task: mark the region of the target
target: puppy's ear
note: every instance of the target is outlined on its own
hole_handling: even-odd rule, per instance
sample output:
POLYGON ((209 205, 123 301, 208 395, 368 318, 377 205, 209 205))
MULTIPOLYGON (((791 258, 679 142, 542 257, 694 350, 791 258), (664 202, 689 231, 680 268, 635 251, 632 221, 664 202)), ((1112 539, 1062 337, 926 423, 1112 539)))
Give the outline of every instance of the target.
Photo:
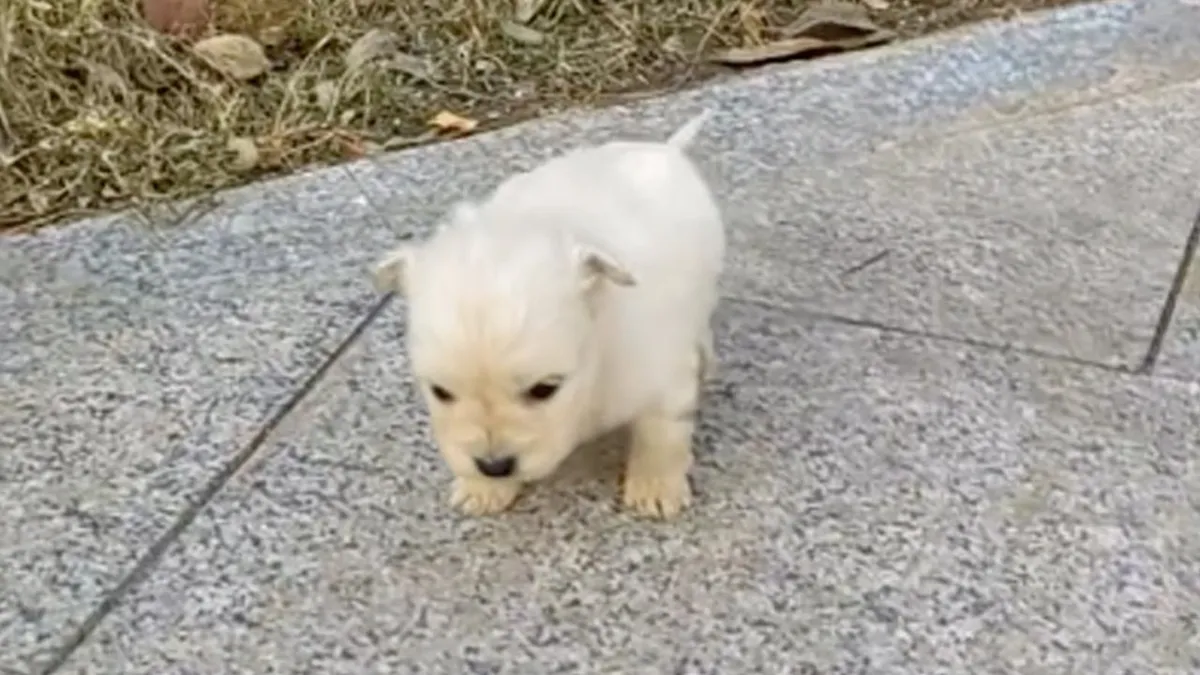
POLYGON ((382 292, 395 292, 402 295, 406 291, 408 274, 412 266, 416 251, 412 245, 404 245, 392 251, 373 267, 372 274, 373 284, 376 290, 382 292))
POLYGON ((598 285, 602 280, 621 286, 636 286, 636 279, 624 266, 609 253, 593 246, 587 245, 577 245, 574 250, 575 259, 580 271, 584 289, 590 290, 598 285))

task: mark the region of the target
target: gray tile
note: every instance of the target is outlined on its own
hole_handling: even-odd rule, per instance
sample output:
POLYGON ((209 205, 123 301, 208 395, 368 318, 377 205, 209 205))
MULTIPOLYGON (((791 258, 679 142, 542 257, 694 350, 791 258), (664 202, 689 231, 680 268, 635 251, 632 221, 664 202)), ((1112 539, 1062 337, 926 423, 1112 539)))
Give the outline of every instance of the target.
POLYGON ((1015 345, 1074 358, 1136 367, 1147 350, 1200 199, 1200 147, 1188 140, 1200 133, 1200 84, 1025 119, 1016 123, 863 155, 845 163, 806 171, 779 169, 771 173, 729 175, 730 197, 745 213, 734 230, 732 289, 770 298, 784 294, 824 311, 937 334, 1015 345))
POLYGON ((444 503, 447 474, 431 449, 398 343, 403 329, 400 311, 387 312, 287 434, 268 447, 254 468, 238 477, 173 548, 158 572, 132 594, 64 668, 69 673, 170 673, 752 672, 871 673, 1183 674, 1200 668, 1194 625, 1200 600, 1200 523, 1195 502, 1200 474, 1194 449, 1200 418, 1195 387, 864 330, 804 321, 789 311, 727 302, 719 331, 723 364, 703 412, 694 510, 674 524, 644 524, 616 511, 616 456, 600 446, 501 518, 470 520, 454 516, 444 503))
POLYGON ((1139 80, 1147 83, 1194 78, 1200 75, 1200 11, 1200 4, 1192 0, 1138 0, 1127 7, 1133 11, 1128 16, 1127 30, 1123 38, 1117 43, 1114 55, 1121 76, 1131 82, 1139 80))
POLYGON ((225 202, 186 225, 159 229, 130 217, 107 219, 30 236, 0 239, 0 345, 0 446, 0 533, 4 554, 0 570, 0 666, 14 667, 31 658, 43 657, 64 639, 198 494, 217 469, 236 454, 328 355, 375 300, 355 256, 343 253, 338 230, 370 217, 370 209, 344 176, 302 177, 224 195, 225 202))

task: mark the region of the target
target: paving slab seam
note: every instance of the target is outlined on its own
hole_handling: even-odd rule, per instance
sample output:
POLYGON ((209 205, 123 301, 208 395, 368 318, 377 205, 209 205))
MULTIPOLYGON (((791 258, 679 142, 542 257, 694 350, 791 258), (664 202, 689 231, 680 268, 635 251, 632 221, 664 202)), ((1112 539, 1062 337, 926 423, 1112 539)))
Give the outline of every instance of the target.
POLYGON ((1155 331, 1143 360, 1137 370, 1140 373, 1151 373, 1160 355, 1164 341, 1170 328, 1180 295, 1188 279, 1188 274, 1200 243, 1200 210, 1193 220, 1192 227, 1185 242, 1178 266, 1159 315, 1155 331))
POLYGON ((1140 374, 1138 369, 1125 365, 1117 365, 1059 354, 1009 343, 996 342, 964 336, 953 335, 905 327, 868 319, 857 318, 811 309, 799 304, 782 304, 777 301, 770 301, 748 296, 726 296, 722 298, 727 301, 789 312, 813 322, 822 322, 921 339, 957 344, 975 349, 992 352, 1021 354, 1033 358, 1121 374, 1140 374))
POLYGON ((209 480, 196 498, 180 514, 168 530, 158 539, 121 580, 88 615, 78 628, 73 631, 64 645, 55 651, 50 659, 33 670, 40 675, 50 675, 58 671, 125 597, 153 571, 169 548, 197 518, 234 475, 251 460, 272 434, 309 394, 316 390, 342 356, 354 346, 380 313, 392 302, 393 294, 388 294, 379 299, 322 363, 265 423, 246 445, 209 480))

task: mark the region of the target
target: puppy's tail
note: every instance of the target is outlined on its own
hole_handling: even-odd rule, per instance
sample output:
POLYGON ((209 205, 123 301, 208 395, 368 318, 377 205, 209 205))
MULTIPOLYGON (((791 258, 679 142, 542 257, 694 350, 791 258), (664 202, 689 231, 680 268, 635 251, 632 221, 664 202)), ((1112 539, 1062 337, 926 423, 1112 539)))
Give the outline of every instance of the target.
POLYGON ((705 123, 710 119, 712 115, 711 111, 706 109, 687 122, 670 136, 666 142, 668 145, 682 150, 691 145, 705 123))

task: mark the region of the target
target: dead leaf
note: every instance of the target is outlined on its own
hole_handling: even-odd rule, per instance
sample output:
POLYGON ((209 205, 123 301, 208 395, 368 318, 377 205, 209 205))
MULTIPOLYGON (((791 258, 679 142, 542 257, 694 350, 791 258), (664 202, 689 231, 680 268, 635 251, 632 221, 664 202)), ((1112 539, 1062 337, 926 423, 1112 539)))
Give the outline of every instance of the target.
POLYGON ((372 29, 359 38, 348 50, 344 57, 348 72, 357 72, 368 64, 375 63, 383 67, 399 71, 419 79, 432 80, 434 75, 432 66, 424 59, 400 51, 401 39, 397 33, 381 29, 372 29))
POLYGON ((508 37, 517 42, 528 45, 537 45, 543 43, 546 38, 545 34, 539 31, 524 25, 511 21, 501 21, 500 27, 502 32, 508 37))
POLYGON ((448 133, 463 134, 469 133, 475 129, 478 125, 478 121, 464 117, 448 111, 442 111, 429 120, 428 124, 439 131, 448 133))
POLYGON ((324 80, 315 84, 313 92, 319 107, 328 112, 332 110, 336 105, 339 92, 339 87, 337 82, 330 80, 324 80))
POLYGON ((341 152, 344 157, 351 159, 358 159, 367 156, 369 152, 367 144, 368 142, 363 139, 356 136, 344 137, 339 138, 341 152))
POLYGON ((192 46, 193 52, 214 69, 237 80, 250 80, 264 73, 270 68, 270 64, 261 45, 248 36, 237 34, 220 34, 201 40, 192 46))
POLYGON ((114 69, 106 64, 95 62, 88 62, 86 66, 89 84, 112 95, 128 96, 130 92, 129 86, 123 77, 114 69))
POLYGON ((892 33, 886 29, 880 28, 870 18, 862 5, 841 0, 827 0, 807 8, 795 21, 780 31, 784 38, 807 37, 834 41, 845 38, 855 38, 879 32, 892 33))
POLYGON ((352 72, 358 71, 369 62, 389 56, 399 51, 401 42, 398 34, 388 30, 376 28, 368 31, 357 39, 346 52, 344 59, 347 69, 352 72))
POLYGON ((537 92, 537 87, 535 81, 526 81, 515 84, 512 89, 511 94, 512 98, 519 101, 533 98, 537 92))
POLYGON ((246 137, 233 137, 227 143, 227 150, 234 156, 231 162, 231 168, 236 172, 243 173, 251 170, 258 166, 260 155, 257 145, 253 139, 246 137))
POLYGON ((711 61, 734 66, 751 65, 833 51, 850 51, 888 42, 896 37, 895 32, 877 26, 867 17, 865 9, 861 5, 832 1, 810 7, 794 22, 780 32, 783 38, 765 44, 721 50, 707 57, 711 61))
POLYGON ((281 45, 286 41, 288 36, 284 26, 275 25, 266 27, 258 33, 258 41, 267 47, 277 47, 281 45))
POLYGON ((535 17, 545 4, 545 0, 517 0, 514 14, 514 18, 518 23, 527 24, 535 17))
POLYGON ((197 37, 211 21, 213 12, 209 0, 142 0, 141 7, 143 17, 150 26, 163 33, 186 37, 197 37))
POLYGON ((427 80, 433 80, 435 75, 432 65, 427 60, 405 53, 401 52, 395 54, 386 61, 386 66, 391 69, 404 73, 418 79, 427 80))

